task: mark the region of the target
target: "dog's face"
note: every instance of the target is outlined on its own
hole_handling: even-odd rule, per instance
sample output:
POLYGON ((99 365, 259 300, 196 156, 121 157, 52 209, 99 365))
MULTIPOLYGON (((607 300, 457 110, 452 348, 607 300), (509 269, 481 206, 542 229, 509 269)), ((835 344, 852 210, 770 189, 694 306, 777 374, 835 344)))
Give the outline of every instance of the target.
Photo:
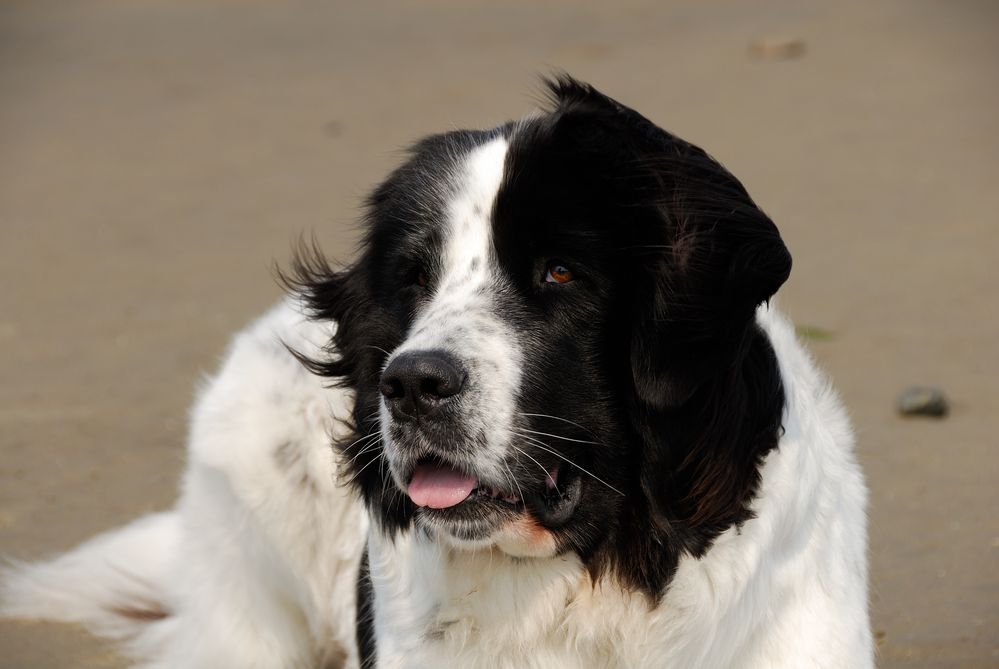
POLYGON ((370 198, 364 255, 347 271, 334 272, 316 258, 299 262, 298 283, 318 318, 334 318, 339 324, 331 360, 308 362, 320 374, 341 378, 356 391, 355 438, 339 446, 344 470, 358 486, 384 532, 415 527, 433 539, 471 550, 493 545, 513 555, 542 557, 575 550, 595 571, 611 565, 631 584, 657 595, 683 551, 699 553, 720 530, 746 519, 761 457, 776 443, 783 400, 772 352, 753 322, 755 307, 772 295, 788 275, 791 260, 775 228, 733 177, 706 154, 583 84, 566 79, 551 84, 553 107, 549 112, 490 131, 460 131, 427 138, 370 198))

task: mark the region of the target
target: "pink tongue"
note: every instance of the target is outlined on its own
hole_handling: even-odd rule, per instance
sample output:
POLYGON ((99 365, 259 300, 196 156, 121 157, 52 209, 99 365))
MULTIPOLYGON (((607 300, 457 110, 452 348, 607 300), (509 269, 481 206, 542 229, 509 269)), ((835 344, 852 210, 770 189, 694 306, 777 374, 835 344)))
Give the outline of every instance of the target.
POLYGON ((445 466, 426 464, 422 464, 417 466, 413 477, 408 486, 408 495, 415 504, 421 507, 429 507, 435 509, 440 509, 454 506, 465 500, 477 484, 476 479, 445 466))

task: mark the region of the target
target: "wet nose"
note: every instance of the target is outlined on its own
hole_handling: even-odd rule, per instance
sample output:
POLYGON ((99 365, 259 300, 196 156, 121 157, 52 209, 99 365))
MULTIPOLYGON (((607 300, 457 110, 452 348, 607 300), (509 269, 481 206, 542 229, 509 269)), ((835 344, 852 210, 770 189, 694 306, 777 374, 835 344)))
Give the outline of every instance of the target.
POLYGON ((443 350, 405 352, 397 356, 384 371, 379 385, 379 389, 394 417, 401 419, 414 419, 418 417, 432 417, 450 400, 462 391, 467 375, 460 363, 443 350))

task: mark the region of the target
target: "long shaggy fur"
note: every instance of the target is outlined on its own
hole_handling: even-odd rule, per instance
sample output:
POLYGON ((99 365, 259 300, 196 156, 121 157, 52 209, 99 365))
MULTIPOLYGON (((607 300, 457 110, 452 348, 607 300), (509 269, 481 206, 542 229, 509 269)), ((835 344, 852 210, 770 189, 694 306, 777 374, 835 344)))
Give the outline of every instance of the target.
POLYGON ((284 279, 293 296, 237 337, 227 361, 195 405, 183 492, 175 509, 101 536, 50 562, 16 566, 4 576, 4 613, 78 622, 126 643, 124 648, 149 667, 610 668, 862 668, 874 665, 867 615, 865 489, 842 406, 769 300, 789 276, 792 261, 776 227, 733 176, 708 154, 589 86, 562 75, 550 81, 544 111, 491 130, 455 131, 422 139, 367 200, 364 239, 354 264, 334 269, 314 247, 305 247, 284 279))

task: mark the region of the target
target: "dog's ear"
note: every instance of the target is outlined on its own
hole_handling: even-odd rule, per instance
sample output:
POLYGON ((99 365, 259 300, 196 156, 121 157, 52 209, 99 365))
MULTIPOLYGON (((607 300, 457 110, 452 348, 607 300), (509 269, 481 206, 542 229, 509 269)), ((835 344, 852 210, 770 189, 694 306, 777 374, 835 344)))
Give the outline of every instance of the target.
MULTIPOLYGON (((631 368, 636 394, 641 401, 658 410, 682 406, 707 378, 738 363, 744 340, 753 322, 756 306, 768 300, 787 279, 791 265, 790 255, 773 223, 732 183, 727 185, 722 177, 732 178, 703 153, 694 156, 698 169, 718 170, 720 179, 710 181, 670 174, 664 194, 666 199, 659 213, 663 220, 657 234, 634 250, 634 269, 642 279, 632 302, 631 368)), ((673 164, 670 169, 691 169, 673 164)))
POLYGON ((553 106, 555 152, 567 157, 565 167, 617 208, 600 214, 613 220, 616 239, 627 239, 621 254, 622 285, 627 285, 632 319, 631 368, 636 397, 655 409, 681 406, 712 373, 733 363, 758 305, 771 297, 788 277, 792 261, 775 225, 755 204, 739 181, 703 150, 659 128, 640 114, 582 83, 563 75, 547 82, 553 106))
POLYGON ((669 237, 645 262, 646 288, 632 307, 631 366, 636 399, 635 416, 645 429, 640 482, 659 525, 717 531, 748 518, 747 504, 758 482, 758 467, 764 454, 777 444, 784 398, 773 349, 755 324, 756 306, 770 298, 789 275, 791 258, 773 223, 733 187, 707 188, 701 179, 688 184, 692 190, 672 196, 685 205, 662 211, 674 220, 661 227, 669 237))

